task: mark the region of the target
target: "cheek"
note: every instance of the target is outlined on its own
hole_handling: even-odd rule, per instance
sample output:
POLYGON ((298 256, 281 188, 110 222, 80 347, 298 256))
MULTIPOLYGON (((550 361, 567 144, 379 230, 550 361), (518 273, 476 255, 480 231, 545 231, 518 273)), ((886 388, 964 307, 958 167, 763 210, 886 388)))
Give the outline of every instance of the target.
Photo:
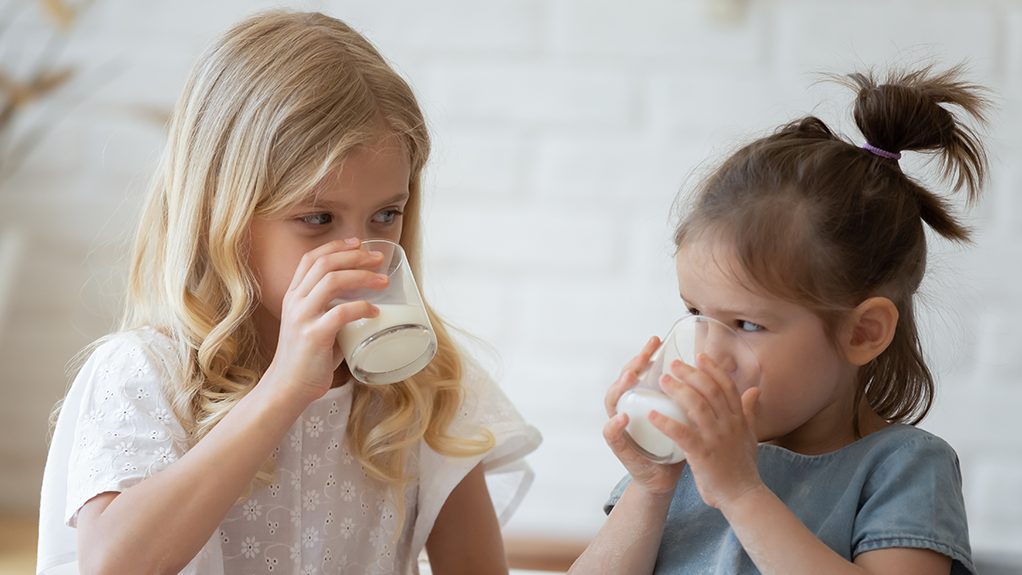
POLYGON ((778 346, 759 356, 761 372, 761 403, 765 411, 773 419, 784 419, 794 416, 804 404, 813 402, 812 398, 821 386, 820 378, 822 374, 818 370, 813 357, 805 348, 800 349, 796 346, 778 346))
POLYGON ((291 283, 302 255, 295 257, 291 254, 276 252, 270 250, 261 253, 258 257, 250 257, 250 266, 259 287, 262 306, 279 316, 282 306, 282 300, 291 283))
POLYGON ((403 227, 402 226, 402 222, 399 222, 384 234, 384 239, 387 239, 396 243, 400 243, 401 236, 403 227))

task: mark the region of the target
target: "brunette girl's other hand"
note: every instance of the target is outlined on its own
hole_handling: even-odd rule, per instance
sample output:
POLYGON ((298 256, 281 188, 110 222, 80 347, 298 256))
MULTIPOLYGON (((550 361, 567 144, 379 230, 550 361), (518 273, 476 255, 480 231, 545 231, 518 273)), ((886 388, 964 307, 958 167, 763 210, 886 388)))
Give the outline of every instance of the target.
POLYGON ((653 336, 648 341, 639 354, 633 358, 624 366, 617 379, 610 387, 605 397, 605 408, 609 417, 614 417, 616 413, 616 406, 618 401, 623 394, 634 386, 638 379, 638 375, 649 362, 652 355, 659 347, 661 342, 658 337, 653 336))
POLYGON ((662 415, 652 414, 650 422, 684 449, 698 489, 703 499, 707 504, 718 508, 748 491, 762 485, 756 463, 758 444, 754 431, 755 407, 760 392, 759 388, 751 388, 741 396, 727 371, 705 354, 699 354, 696 362, 699 369, 676 360, 669 366, 673 377, 665 375, 661 380, 662 389, 686 411, 691 425, 684 425, 662 415))
POLYGON ((333 303, 339 294, 345 290, 370 289, 384 289, 389 283, 387 276, 368 271, 382 263, 382 253, 359 250, 359 239, 353 239, 331 242, 315 249, 304 255, 298 266, 282 303, 279 337, 273 359, 266 373, 279 383, 286 393, 293 393, 299 399, 310 402, 321 397, 332 386, 334 373, 344 359, 335 335, 343 326, 358 319, 377 317, 379 309, 365 301, 333 303))
POLYGON ((649 340, 640 353, 625 365, 618 378, 610 387, 605 398, 605 406, 610 419, 604 427, 604 435, 606 442, 631 475, 633 484, 651 493, 664 493, 674 491, 684 464, 667 465, 655 463, 640 455, 626 443, 623 435, 628 423, 628 415, 624 413, 616 414, 616 405, 621 396, 636 384, 639 373, 645 368, 653 354, 660 345, 660 339, 654 336, 649 340))

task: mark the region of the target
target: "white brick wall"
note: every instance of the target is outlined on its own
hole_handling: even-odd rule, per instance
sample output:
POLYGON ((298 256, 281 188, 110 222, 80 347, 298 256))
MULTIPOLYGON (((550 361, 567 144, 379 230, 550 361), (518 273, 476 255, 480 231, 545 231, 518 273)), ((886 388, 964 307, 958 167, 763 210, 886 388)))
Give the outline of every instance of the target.
MULTIPOLYGON (((531 459, 538 480, 507 532, 588 539, 602 524, 601 503, 624 471, 602 442, 603 391, 648 336, 662 333, 682 311, 674 291, 669 215, 675 192, 693 169, 756 132, 812 110, 846 131, 849 94, 815 84, 816 72, 932 57, 945 64, 968 59, 974 80, 993 87, 1000 107, 990 137, 994 176, 983 203, 969 218, 981 232, 970 249, 936 245, 924 319, 934 367, 940 376, 939 401, 924 426, 947 439, 960 452, 974 546, 979 553, 1022 553, 1022 424, 1014 407, 1022 403, 1021 310, 1022 186, 1022 5, 1012 0, 505 0, 481 3, 469 0, 293 1, 289 5, 328 11, 362 29, 414 84, 433 129, 437 149, 428 173, 426 289, 442 314, 487 342, 494 352, 481 352, 523 413, 545 433, 546 443, 531 459), (747 7, 734 19, 719 19, 712 8, 725 4, 747 7)), ((34 507, 45 447, 45 414, 65 387, 64 361, 108 327, 117 308, 121 246, 163 139, 160 126, 144 118, 147 108, 169 109, 200 47, 242 15, 273 3, 176 1, 99 0, 68 43, 64 60, 85 65, 87 79, 112 69, 114 76, 56 126, 17 174, 0 188, 0 236, 21 239, 0 317, 0 508, 34 507)), ((21 20, 22 42, 30 44, 48 29, 38 15, 21 20)), ((18 52, 4 49, 5 63, 18 52)))

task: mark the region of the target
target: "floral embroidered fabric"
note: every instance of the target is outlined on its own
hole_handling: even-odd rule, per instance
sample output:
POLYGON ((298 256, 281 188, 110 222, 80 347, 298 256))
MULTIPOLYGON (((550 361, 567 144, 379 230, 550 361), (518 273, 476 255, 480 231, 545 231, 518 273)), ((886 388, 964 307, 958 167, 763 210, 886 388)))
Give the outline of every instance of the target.
MULTIPOLYGON (((182 573, 209 574, 290 573, 329 574, 417 573, 417 558, 446 496, 474 466, 482 462, 497 513, 503 524, 517 505, 531 481, 531 472, 521 458, 542 441, 537 430, 525 423, 501 390, 475 365, 469 363, 466 400, 448 433, 464 437, 474 437, 482 424, 497 436, 497 447, 483 457, 451 458, 434 453, 422 440, 411 462, 420 479, 405 491, 406 521, 399 526, 395 506, 373 487, 349 450, 345 432, 351 405, 352 384, 332 389, 322 398, 311 404, 293 425, 273 454, 277 464, 276 480, 268 486, 257 487, 247 500, 235 505, 203 549, 182 573)), ((107 491, 119 492, 169 467, 187 451, 184 433, 162 391, 164 378, 168 377, 169 340, 154 330, 142 330, 114 338, 100 346, 83 366, 63 407, 48 461, 41 512, 41 539, 47 530, 56 530, 53 543, 40 545, 39 574, 74 559, 74 548, 60 541, 73 542, 73 535, 51 526, 47 513, 54 514, 61 498, 53 493, 64 479, 66 499, 62 520, 74 528, 78 511, 91 497, 107 491), (54 462, 68 452, 65 480, 54 462), (72 439, 70 450, 59 448, 60 441, 72 439)))

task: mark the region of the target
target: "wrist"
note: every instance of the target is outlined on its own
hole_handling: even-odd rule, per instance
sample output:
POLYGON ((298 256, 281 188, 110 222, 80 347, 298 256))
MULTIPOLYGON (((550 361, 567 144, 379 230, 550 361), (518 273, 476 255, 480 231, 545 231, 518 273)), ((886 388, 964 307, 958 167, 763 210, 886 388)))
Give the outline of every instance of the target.
POLYGON ((633 481, 629 485, 629 489, 633 491, 635 497, 651 505, 656 505, 669 504, 673 498, 677 486, 677 482, 670 486, 662 488, 648 485, 635 481, 633 477, 633 481))
POLYGON ((716 506, 730 523, 734 520, 740 520, 741 517, 749 513, 755 513, 758 509, 762 509, 765 502, 770 499, 777 499, 772 491, 761 482, 757 483, 748 487, 735 496, 722 501, 716 506))
POLYGON ((274 413, 284 416, 292 416, 294 420, 302 413, 315 398, 309 397, 296 387, 279 376, 275 370, 275 366, 272 362, 248 395, 253 401, 263 404, 274 413))

